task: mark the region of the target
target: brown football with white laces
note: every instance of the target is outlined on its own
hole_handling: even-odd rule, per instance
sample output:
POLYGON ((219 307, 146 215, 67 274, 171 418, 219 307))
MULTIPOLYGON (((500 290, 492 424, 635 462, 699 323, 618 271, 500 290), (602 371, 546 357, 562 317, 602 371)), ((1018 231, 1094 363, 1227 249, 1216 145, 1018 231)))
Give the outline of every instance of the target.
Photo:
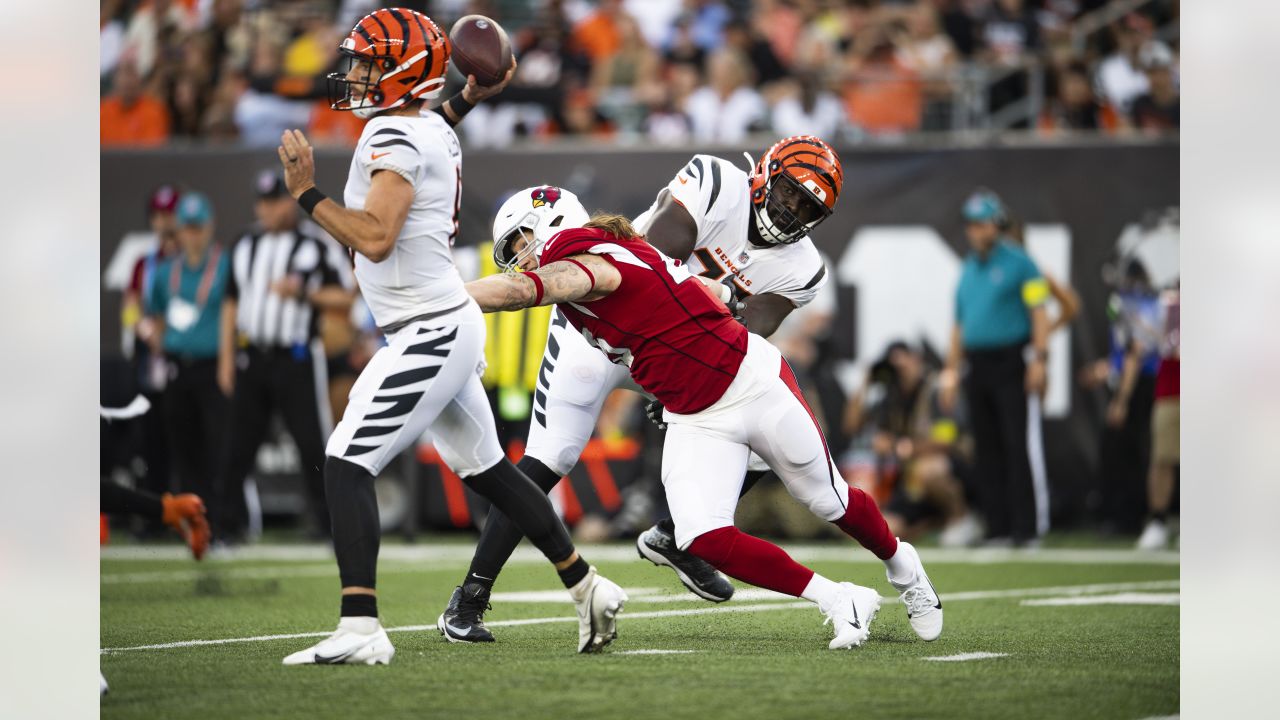
POLYGON ((474 75, 478 84, 485 86, 491 86, 501 81, 511 67, 513 59, 511 44, 505 31, 496 21, 481 15, 470 15, 460 18, 450 30, 451 58, 462 76, 474 75))

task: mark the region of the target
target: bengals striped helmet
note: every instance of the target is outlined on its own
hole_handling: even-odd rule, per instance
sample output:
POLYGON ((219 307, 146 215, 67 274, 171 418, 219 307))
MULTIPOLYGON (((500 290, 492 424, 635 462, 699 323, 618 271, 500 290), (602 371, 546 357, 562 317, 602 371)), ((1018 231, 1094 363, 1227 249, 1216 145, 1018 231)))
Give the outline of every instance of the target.
POLYGON ((339 54, 350 62, 346 73, 332 73, 327 76, 330 105, 334 110, 353 110, 358 117, 369 118, 378 112, 398 107, 417 99, 435 98, 444 86, 450 51, 447 36, 426 16, 416 11, 403 8, 383 8, 363 17, 339 46, 339 54))
POLYGON ((823 141, 813 136, 795 136, 780 140, 761 157, 750 176, 751 200, 758 234, 766 242, 774 244, 792 244, 808 234, 832 213, 842 187, 843 177, 841 163, 835 151, 823 141))

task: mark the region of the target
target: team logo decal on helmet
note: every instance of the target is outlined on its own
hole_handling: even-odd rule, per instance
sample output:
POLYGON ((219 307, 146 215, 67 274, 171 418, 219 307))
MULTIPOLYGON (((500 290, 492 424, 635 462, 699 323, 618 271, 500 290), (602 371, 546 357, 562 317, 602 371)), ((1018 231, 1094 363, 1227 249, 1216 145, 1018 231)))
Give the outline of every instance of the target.
POLYGON ((360 20, 339 46, 339 54, 350 62, 347 72, 327 75, 330 106, 336 110, 349 110, 363 118, 371 117, 377 112, 398 107, 417 99, 432 99, 443 90, 450 52, 447 36, 424 14, 404 8, 384 8, 371 13, 360 20))
POLYGON ((794 136, 779 141, 764 154, 757 163, 750 178, 751 198, 757 231, 764 241, 776 244, 788 244, 796 242, 809 233, 832 213, 843 184, 842 166, 838 156, 824 141, 812 136, 794 136), (788 205, 788 200, 797 196, 801 199, 793 210, 788 205))
POLYGON ((561 197, 561 189, 554 187, 547 186, 537 188, 530 193, 532 200, 532 204, 534 208, 539 208, 545 205, 554 207, 556 203, 561 197))
POLYGON ((527 188, 513 193, 498 210, 493 223, 493 259, 502 270, 513 271, 527 258, 539 255, 548 240, 562 230, 581 227, 589 220, 589 215, 574 193, 559 187, 545 185, 527 188), (518 250, 519 241, 524 241, 518 250))

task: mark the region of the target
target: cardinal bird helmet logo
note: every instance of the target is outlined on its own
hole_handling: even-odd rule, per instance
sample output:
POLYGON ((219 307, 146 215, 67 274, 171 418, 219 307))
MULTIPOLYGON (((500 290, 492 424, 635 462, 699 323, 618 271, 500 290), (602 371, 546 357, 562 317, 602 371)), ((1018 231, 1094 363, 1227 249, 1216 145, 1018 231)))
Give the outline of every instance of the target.
POLYGON ((545 205, 554 207, 556 203, 561 197, 561 192, 559 188, 548 186, 535 189, 531 194, 533 208, 538 208, 545 205))

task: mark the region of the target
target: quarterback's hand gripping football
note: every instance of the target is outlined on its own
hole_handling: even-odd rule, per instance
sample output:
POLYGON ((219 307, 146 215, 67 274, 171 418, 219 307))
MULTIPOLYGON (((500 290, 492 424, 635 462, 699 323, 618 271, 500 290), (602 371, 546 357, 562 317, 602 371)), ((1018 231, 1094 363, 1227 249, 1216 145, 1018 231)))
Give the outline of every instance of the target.
POLYGON ((286 187, 296 201, 307 189, 315 186, 315 169, 313 149, 300 130, 285 130, 281 137, 282 143, 277 149, 283 168, 286 187))
POLYGON ((513 56, 511 66, 501 81, 491 86, 483 86, 478 83, 474 75, 468 75, 466 85, 462 91, 463 99, 474 105, 484 101, 500 93, 512 80, 516 71, 517 63, 513 56))
POLYGON ((204 504, 200 497, 194 494, 187 493, 176 495, 166 493, 162 496, 163 522, 180 533, 189 546, 196 560, 200 560, 208 549, 211 533, 204 504))

